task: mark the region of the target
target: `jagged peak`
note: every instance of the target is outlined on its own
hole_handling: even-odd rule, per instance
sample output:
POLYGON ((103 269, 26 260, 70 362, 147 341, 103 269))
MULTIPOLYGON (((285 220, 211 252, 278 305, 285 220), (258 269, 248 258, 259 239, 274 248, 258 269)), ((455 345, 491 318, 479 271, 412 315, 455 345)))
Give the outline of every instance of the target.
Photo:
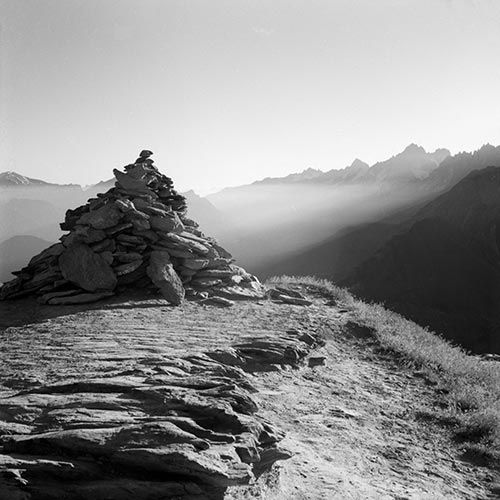
POLYGON ((420 146, 415 143, 411 143, 403 150, 402 154, 414 154, 419 153, 426 154, 426 150, 421 146, 420 146))
POLYGON ((354 160, 348 168, 354 168, 358 169, 361 168, 366 169, 364 168, 369 168, 369 165, 358 158, 355 158, 354 160))

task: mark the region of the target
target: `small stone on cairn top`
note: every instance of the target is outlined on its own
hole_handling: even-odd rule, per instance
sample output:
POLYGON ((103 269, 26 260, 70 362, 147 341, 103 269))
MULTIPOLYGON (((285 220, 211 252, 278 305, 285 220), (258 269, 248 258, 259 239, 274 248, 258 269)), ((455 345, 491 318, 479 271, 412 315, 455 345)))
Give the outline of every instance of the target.
POLYGON ((204 235, 197 223, 187 217, 186 199, 176 191, 170 178, 160 173, 153 163, 151 150, 143 150, 135 162, 124 167, 125 172, 114 169, 116 182, 114 187, 92 199, 82 206, 67 211, 61 229, 68 232, 56 243, 32 258, 24 268, 13 273, 17 277, 0 288, 0 300, 36 295, 40 302, 55 305, 93 302, 130 289, 159 292, 172 305, 180 305, 186 295, 192 298, 223 297, 233 299, 263 298, 264 290, 256 278, 234 264, 230 254, 213 239, 204 235))

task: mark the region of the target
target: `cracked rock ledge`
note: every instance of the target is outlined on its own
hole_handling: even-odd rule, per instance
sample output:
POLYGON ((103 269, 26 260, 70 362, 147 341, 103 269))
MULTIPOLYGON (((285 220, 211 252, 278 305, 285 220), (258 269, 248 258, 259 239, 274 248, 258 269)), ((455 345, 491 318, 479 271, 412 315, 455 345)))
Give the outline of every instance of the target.
POLYGON ((227 349, 163 359, 145 360, 138 368, 100 378, 88 378, 32 388, 0 399, 0 489, 2 500, 93 500, 222 499, 227 486, 250 484, 277 461, 289 458, 291 454, 279 445, 285 434, 259 415, 251 382, 252 374, 261 371, 277 370, 284 366, 298 367, 311 350, 324 343, 321 332, 307 333, 292 328, 280 336, 254 338, 248 342, 236 344, 227 349))

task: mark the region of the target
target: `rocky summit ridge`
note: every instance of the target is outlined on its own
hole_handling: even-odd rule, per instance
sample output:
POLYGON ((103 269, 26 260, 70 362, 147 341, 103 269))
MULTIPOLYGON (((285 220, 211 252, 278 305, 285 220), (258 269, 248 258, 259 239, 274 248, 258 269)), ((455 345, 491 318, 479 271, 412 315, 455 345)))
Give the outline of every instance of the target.
POLYGON ((263 289, 257 278, 234 264, 231 254, 217 244, 215 240, 204 235, 197 223, 188 217, 186 199, 175 190, 172 179, 161 173, 154 164, 151 151, 144 149, 134 163, 125 166, 123 171, 114 168, 115 186, 91 199, 81 206, 67 211, 61 230, 69 232, 60 238, 60 242, 53 244, 31 259, 25 267, 12 273, 17 277, 0 287, 0 300, 14 299, 36 294, 42 303, 53 305, 89 303, 104 299, 129 288, 161 293, 166 300, 174 305, 180 304, 186 296, 227 305, 229 299, 250 299, 263 297, 263 289))

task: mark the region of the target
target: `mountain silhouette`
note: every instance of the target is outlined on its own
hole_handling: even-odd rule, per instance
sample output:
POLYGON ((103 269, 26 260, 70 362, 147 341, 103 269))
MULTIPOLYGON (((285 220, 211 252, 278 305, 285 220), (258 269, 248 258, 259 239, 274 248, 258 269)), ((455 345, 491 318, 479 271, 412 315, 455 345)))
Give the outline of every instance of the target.
POLYGON ((363 298, 381 302, 423 325, 427 325, 451 339, 476 352, 500 352, 500 340, 498 333, 500 320, 500 167, 490 167, 471 173, 450 190, 429 203, 417 213, 409 230, 394 236, 374 255, 358 267, 346 281, 363 298))

